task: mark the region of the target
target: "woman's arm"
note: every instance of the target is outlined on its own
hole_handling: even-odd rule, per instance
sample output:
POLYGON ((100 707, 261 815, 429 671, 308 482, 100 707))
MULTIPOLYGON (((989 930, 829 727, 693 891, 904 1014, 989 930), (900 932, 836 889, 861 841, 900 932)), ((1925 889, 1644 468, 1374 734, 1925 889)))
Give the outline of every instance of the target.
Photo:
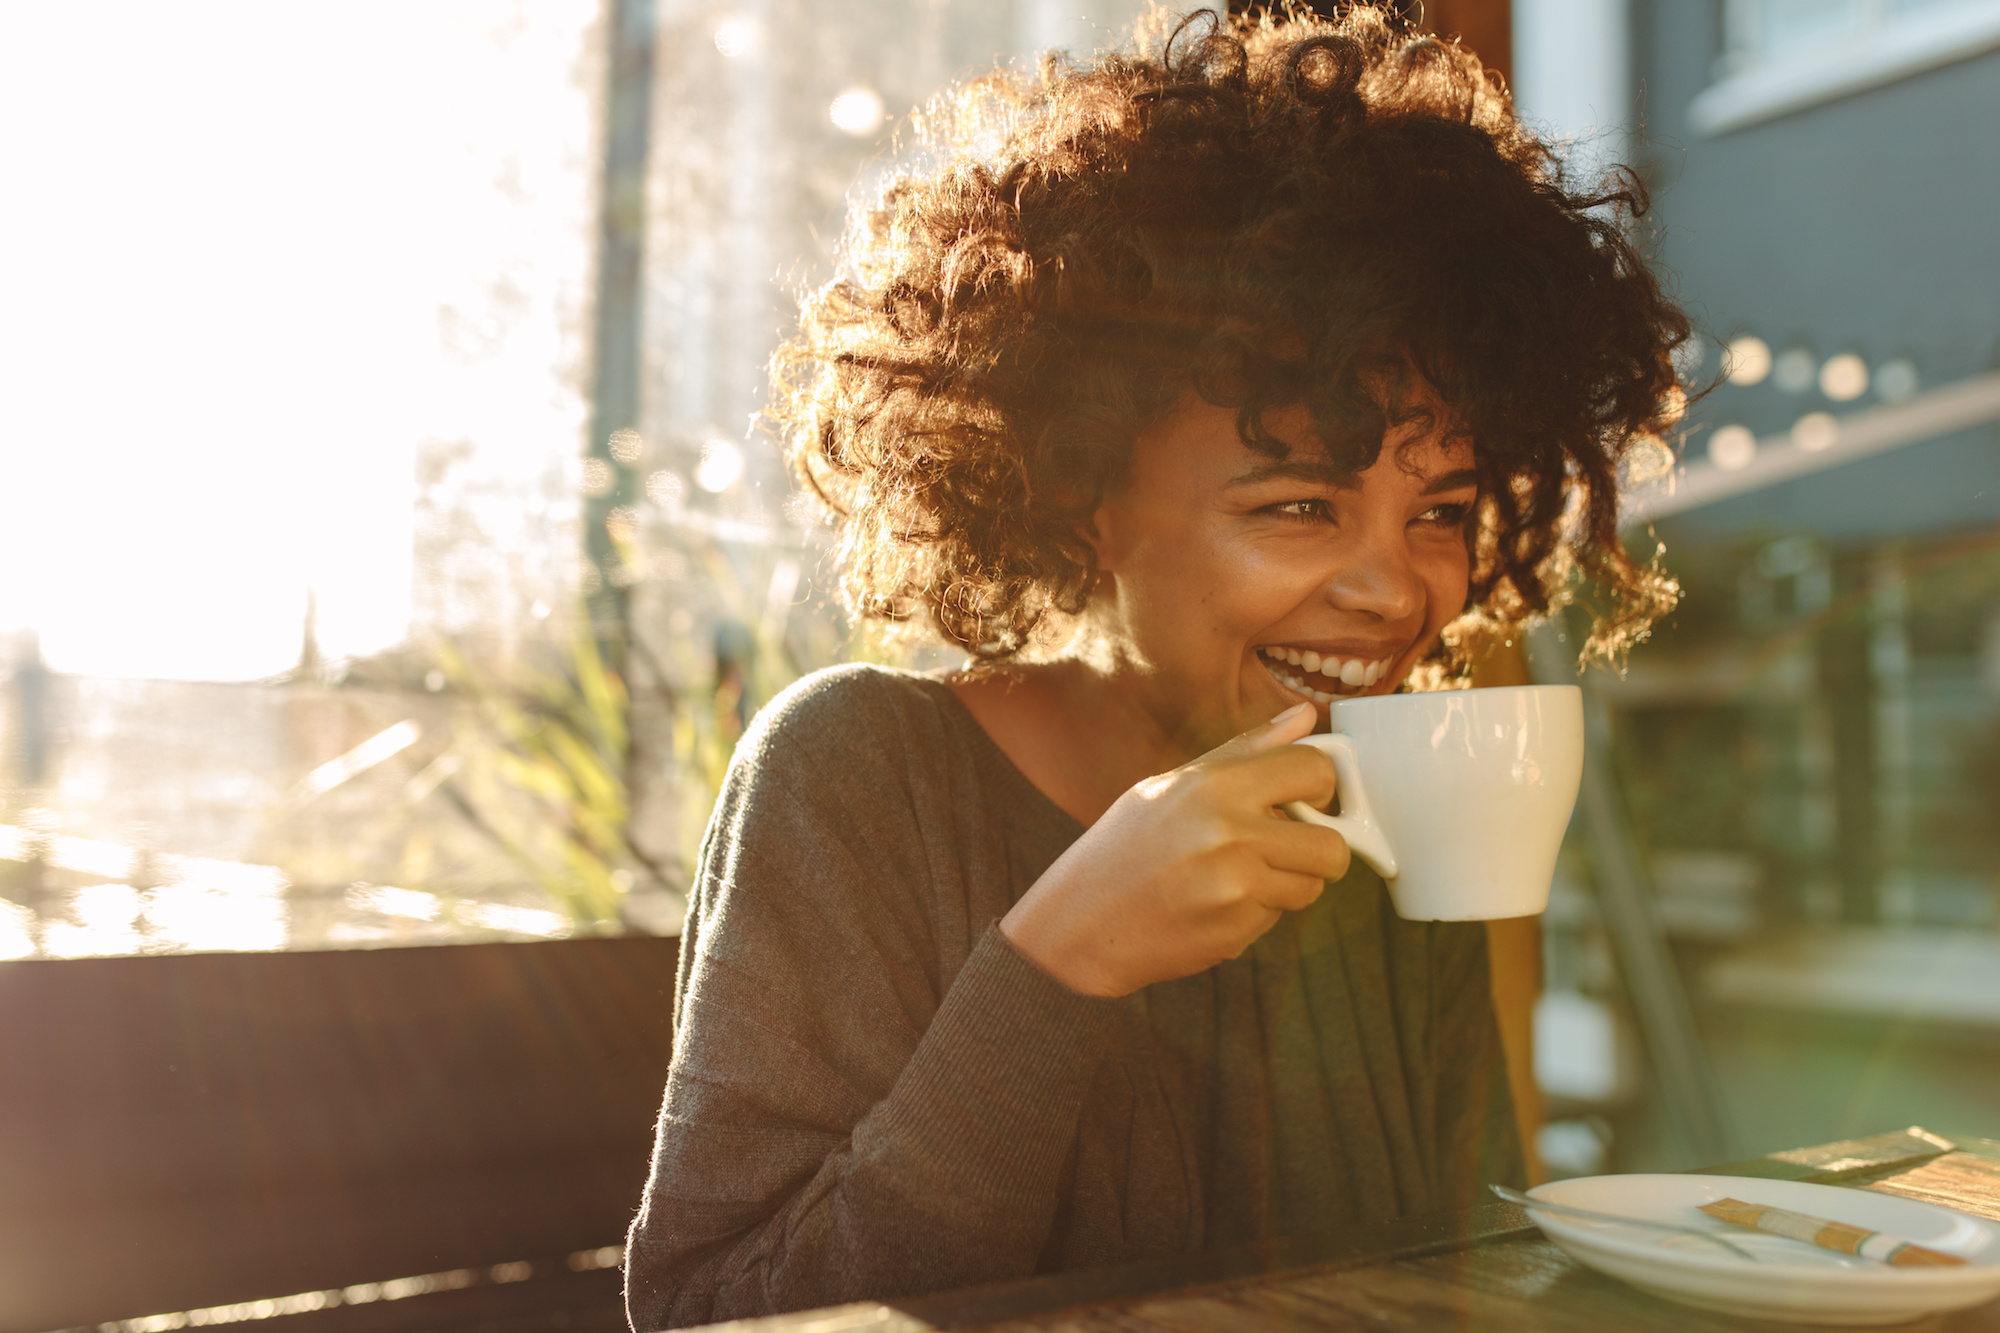
POLYGON ((1116 1017, 1116 1003, 1075 994, 1040 971, 989 926, 954 977, 941 978, 932 881, 951 872, 950 849, 931 846, 911 807, 900 737, 867 719, 852 696, 793 699, 745 741, 711 828, 683 945, 676 1045, 648 1188, 627 1249, 628 1305, 635 1329, 647 1330, 960 1285, 1031 1273, 1047 1237, 1079 1111, 1116 1017))

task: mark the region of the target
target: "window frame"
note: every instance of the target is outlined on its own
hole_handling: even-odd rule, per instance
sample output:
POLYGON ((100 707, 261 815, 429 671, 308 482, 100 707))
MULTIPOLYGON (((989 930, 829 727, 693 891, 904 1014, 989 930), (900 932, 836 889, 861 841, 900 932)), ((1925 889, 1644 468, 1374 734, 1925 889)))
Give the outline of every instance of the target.
POLYGON ((1790 54, 1763 56, 1740 40, 1756 0, 1726 0, 1724 16, 1733 49, 1719 64, 1725 73, 1690 102, 1687 121, 1697 135, 1716 137, 2000 49, 2000 0, 1977 0, 1906 14, 1878 13, 1871 23, 1850 35, 1790 54))

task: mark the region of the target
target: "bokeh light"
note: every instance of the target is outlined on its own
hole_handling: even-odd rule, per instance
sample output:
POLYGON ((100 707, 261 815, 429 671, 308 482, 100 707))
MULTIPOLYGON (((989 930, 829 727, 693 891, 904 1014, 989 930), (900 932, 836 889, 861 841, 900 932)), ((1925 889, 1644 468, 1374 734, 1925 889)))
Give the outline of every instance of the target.
POLYGON ((640 530, 638 511, 632 506, 621 506, 612 510, 605 518, 605 527, 608 534, 614 541, 622 544, 633 542, 640 530))
POLYGON ((1756 456, 1758 446, 1754 433, 1741 424, 1730 424, 1719 428, 1711 438, 1708 449, 1709 460, 1719 469, 1732 472, 1741 470, 1749 466, 1756 456))
POLYGON ((739 16, 724 20, 714 29, 713 42, 718 52, 725 57, 732 60, 755 54, 761 46, 761 28, 754 19, 739 16))
POLYGON ((1817 411, 1802 415, 1791 428, 1790 435, 1792 442, 1799 448, 1808 452, 1818 452, 1830 447, 1837 440, 1840 427, 1837 419, 1829 412, 1817 411))
POLYGON ((1773 358, 1769 345, 1762 339, 1753 335, 1745 335, 1732 340, 1727 347, 1724 359, 1725 374, 1730 383, 1751 387, 1761 382, 1771 374, 1773 358))
POLYGON ((1919 387, 1919 378, 1917 369, 1913 362, 1906 358, 1895 358, 1884 363, 1875 371, 1874 382, 1877 397, 1886 402, 1893 403, 1903 401, 1915 395, 1919 387))
POLYGON ((720 493, 727 490, 737 482, 744 470, 744 460, 741 450, 730 441, 715 439, 706 443, 703 447, 700 461, 695 471, 695 483, 709 493, 720 493))
POLYGON ((1787 349, 1778 355, 1773 364, 1773 383, 1781 390, 1788 393, 1804 393, 1813 386, 1818 368, 1817 359, 1809 349, 1795 346, 1787 349))
POLYGON ((834 125, 845 133, 858 137, 874 133, 882 124, 887 113, 881 96, 872 88, 858 86, 844 91, 834 98, 829 107, 829 118, 834 125))
POLYGON ((1858 355, 1850 352, 1838 354, 1829 358, 1821 368, 1818 376, 1821 392, 1829 399, 1836 402, 1848 402, 1860 397, 1868 390, 1869 372, 1865 361, 1858 355))
POLYGON ((1630 440, 1620 462, 1620 484, 1627 489, 1646 486, 1658 481, 1672 471, 1676 461, 1673 450, 1658 435, 1641 433, 1630 440))
POLYGON ((664 508, 670 508, 679 503, 684 495, 684 484, 681 478, 671 471, 661 470, 652 473, 646 478, 645 489, 649 500, 664 508))

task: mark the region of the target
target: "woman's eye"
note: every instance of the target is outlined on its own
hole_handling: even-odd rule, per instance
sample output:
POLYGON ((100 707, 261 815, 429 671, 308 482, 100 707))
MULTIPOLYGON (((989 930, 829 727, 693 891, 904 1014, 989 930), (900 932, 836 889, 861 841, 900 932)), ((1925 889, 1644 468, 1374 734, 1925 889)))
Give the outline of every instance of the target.
POLYGON ((1462 526, 1471 512, 1472 506, 1467 503, 1446 503, 1434 506, 1419 515, 1416 521, 1437 526, 1456 528, 1462 526))
POLYGON ((1307 522, 1318 522, 1330 520, 1332 515, 1330 502, 1325 499, 1313 498, 1288 501, 1269 507, 1269 511, 1284 517, 1307 522))

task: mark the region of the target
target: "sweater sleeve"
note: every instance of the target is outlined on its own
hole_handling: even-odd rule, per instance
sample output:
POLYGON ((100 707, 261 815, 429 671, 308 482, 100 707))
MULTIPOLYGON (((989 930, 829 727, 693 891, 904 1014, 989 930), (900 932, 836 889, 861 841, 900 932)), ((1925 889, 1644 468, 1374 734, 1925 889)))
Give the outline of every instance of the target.
POLYGON ((682 945, 676 1039, 648 1187, 627 1248, 627 1305, 634 1330, 651 1330, 971 1284, 1031 1273, 1046 1241, 1081 1105, 1115 1021, 1116 1002, 1078 995, 1047 976, 988 925, 955 975, 943 977, 932 901, 953 863, 919 815, 912 784, 923 781, 904 718, 869 705, 863 677, 816 682, 773 705, 745 739, 710 827, 682 945))

